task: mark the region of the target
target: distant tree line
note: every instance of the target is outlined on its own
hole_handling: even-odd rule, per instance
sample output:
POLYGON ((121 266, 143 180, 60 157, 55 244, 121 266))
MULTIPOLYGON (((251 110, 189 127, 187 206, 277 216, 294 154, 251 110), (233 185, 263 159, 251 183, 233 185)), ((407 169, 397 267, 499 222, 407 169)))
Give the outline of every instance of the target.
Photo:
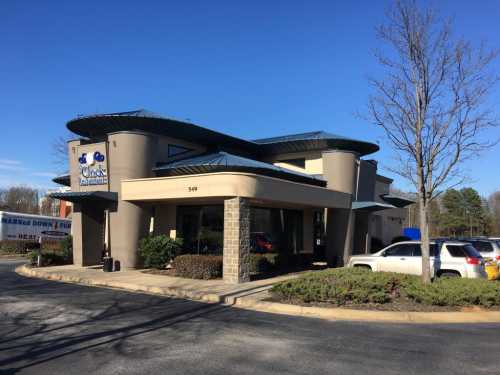
MULTIPOLYGON (((449 189, 433 200, 430 207, 429 224, 431 237, 448 236, 458 237, 465 236, 500 236, 500 191, 494 192, 488 197, 482 197, 474 188, 466 187, 459 190, 455 189, 449 189)), ((408 226, 419 227, 419 216, 418 202, 408 207, 408 226)), ((406 193, 405 196, 412 197, 412 193, 406 193)))
POLYGON ((37 189, 26 186, 13 186, 5 189, 0 189, 0 210, 5 211, 33 214, 38 214, 52 216, 53 212, 54 200, 47 197, 40 198, 42 193, 37 189))

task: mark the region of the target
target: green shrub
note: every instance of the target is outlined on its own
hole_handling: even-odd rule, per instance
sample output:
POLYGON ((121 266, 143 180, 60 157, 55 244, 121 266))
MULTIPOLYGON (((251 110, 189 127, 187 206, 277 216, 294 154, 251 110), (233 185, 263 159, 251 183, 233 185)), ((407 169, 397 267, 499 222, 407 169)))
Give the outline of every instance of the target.
POLYGON ((500 305, 500 286, 498 282, 481 279, 449 278, 440 278, 429 285, 424 285, 418 282, 410 283, 406 285, 405 290, 408 296, 417 302, 428 305, 451 306, 456 306, 479 305, 490 307, 500 305))
POLYGON ((265 255, 261 254, 250 254, 249 259, 249 270, 250 274, 261 274, 269 271, 273 268, 271 263, 265 255))
POLYGON ((177 276, 196 279, 213 279, 222 277, 223 257, 214 255, 192 255, 188 254, 186 255, 181 255, 174 258, 173 267, 177 276))
POLYGON ((29 261, 31 265, 36 265, 38 260, 38 256, 39 252, 37 251, 32 251, 27 254, 27 256, 29 261))
POLYGON ((62 257, 64 258, 67 263, 73 263, 73 239, 71 235, 69 235, 65 237, 60 241, 60 249, 62 257))
POLYGON ((31 241, 17 240, 4 240, 0 242, 0 252, 7 254, 26 254, 30 250, 34 249, 38 249, 40 246, 38 242, 31 241))
POLYGON ((160 235, 156 236, 149 236, 142 239, 139 244, 139 255, 143 258, 145 268, 154 268, 161 269, 165 267, 180 251, 182 244, 181 239, 173 239, 165 235, 160 235))
POLYGON ((383 272, 374 272, 361 268, 338 268, 306 273, 299 278, 283 282, 276 285, 271 289, 272 294, 281 300, 296 303, 329 303, 339 306, 348 304, 387 303, 406 298, 425 305, 456 306, 478 305, 487 307, 500 306, 500 283, 481 279, 449 278, 440 278, 430 284, 422 284, 420 277, 395 273, 383 272))

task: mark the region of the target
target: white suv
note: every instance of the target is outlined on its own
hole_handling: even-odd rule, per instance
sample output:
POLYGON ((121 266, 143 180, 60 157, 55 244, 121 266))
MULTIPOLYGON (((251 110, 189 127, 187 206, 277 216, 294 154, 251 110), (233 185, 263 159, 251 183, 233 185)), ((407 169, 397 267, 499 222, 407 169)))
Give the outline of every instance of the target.
MULTIPOLYGON (((439 277, 442 276, 449 276, 469 278, 485 278, 487 277, 482 256, 469 243, 446 241, 444 242, 431 242, 430 251, 431 275, 439 277), (439 253, 435 250, 440 246, 439 253)), ((396 272, 417 275, 421 275, 422 271, 422 263, 420 241, 406 241, 396 243, 389 246, 376 253, 369 255, 356 255, 351 257, 347 267, 364 267, 369 268, 374 271, 379 271, 396 272)))

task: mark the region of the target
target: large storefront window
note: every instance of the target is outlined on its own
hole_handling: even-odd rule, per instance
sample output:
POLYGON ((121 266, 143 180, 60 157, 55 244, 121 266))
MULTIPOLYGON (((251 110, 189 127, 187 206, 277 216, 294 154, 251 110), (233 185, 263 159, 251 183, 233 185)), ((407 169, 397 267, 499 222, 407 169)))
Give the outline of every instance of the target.
POLYGON ((205 206, 180 206, 176 209, 178 214, 177 221, 177 228, 178 236, 183 239, 183 247, 185 253, 196 254, 216 254, 221 255, 223 251, 223 234, 224 210, 222 205, 207 205, 205 206))
POLYGON ((271 208, 251 207, 250 226, 251 233, 250 238, 252 251, 258 253, 271 253, 294 254, 300 252, 303 246, 303 223, 302 212, 297 210, 271 208))

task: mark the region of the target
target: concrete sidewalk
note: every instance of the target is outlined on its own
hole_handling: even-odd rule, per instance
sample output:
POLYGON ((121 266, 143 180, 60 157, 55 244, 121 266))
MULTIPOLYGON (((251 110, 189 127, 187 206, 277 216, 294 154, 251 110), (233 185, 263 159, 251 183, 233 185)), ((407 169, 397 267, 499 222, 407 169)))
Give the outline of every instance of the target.
POLYGON ((145 273, 140 270, 129 270, 117 272, 103 272, 102 268, 90 267, 81 267, 73 265, 33 268, 24 265, 17 268, 16 272, 25 276, 88 285, 123 289, 131 291, 186 298, 214 303, 234 304, 237 298, 248 296, 267 290, 274 284, 281 281, 297 277, 299 273, 286 275, 240 284, 228 284, 221 280, 198 280, 162 275, 157 275, 145 273))

